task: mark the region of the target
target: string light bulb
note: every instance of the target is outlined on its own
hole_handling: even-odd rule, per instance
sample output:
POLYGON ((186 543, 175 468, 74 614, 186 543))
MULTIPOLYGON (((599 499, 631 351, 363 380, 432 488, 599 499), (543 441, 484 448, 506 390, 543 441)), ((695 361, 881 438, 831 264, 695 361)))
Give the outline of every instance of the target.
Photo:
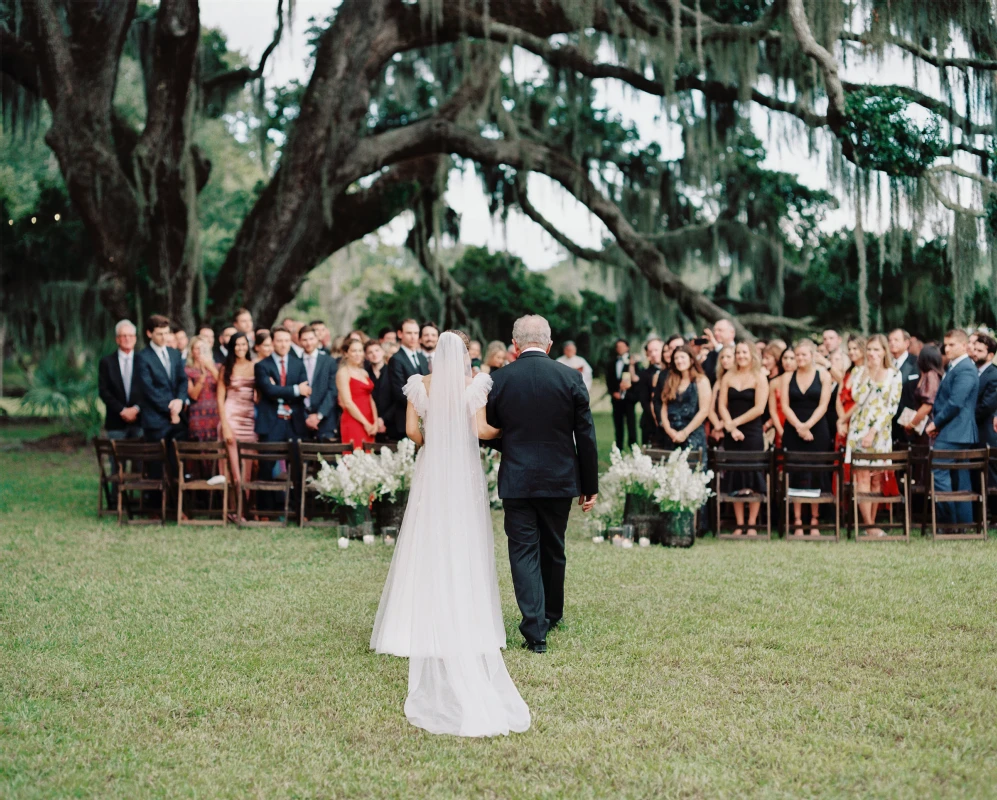
POLYGON ((54 220, 57 222, 59 222, 61 218, 61 215, 57 213, 54 216, 54 220))
POLYGON ((8 222, 9 226, 13 226, 14 225, 14 221, 13 219, 9 219, 8 222))
POLYGON ((37 219, 38 218, 33 216, 31 219, 31 223, 36 225, 37 219))

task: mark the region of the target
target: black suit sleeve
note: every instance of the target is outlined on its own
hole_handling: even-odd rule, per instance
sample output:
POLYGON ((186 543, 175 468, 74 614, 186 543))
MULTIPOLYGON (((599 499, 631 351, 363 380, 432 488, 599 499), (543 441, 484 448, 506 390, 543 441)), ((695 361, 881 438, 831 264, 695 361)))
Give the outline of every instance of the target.
POLYGON ((313 407, 312 411, 322 415, 323 420, 329 417, 332 413, 335 387, 335 371, 329 358, 325 378, 326 387, 317 387, 322 393, 322 400, 317 409, 313 407))
POLYGON ((117 396, 114 390, 115 387, 111 373, 112 365, 109 358, 104 358, 99 362, 98 377, 98 392, 101 399, 104 403, 109 417, 118 417, 125 406, 117 396))
POLYGON ((143 404, 150 407, 164 417, 169 417, 169 404, 172 399, 171 392, 165 391, 159 388, 153 378, 152 370, 161 368, 159 364, 153 360, 158 358, 153 354, 145 355, 151 348, 142 351, 142 357, 136 357, 136 371, 139 384, 142 388, 143 404))
MULTIPOLYGON (((403 390, 406 382, 404 358, 405 358, 403 351, 399 351, 388 363, 388 368, 390 384, 390 396, 392 409, 403 408, 407 402, 403 390)), ((378 410, 382 417, 384 416, 381 409, 378 410)))
POLYGON ((580 375, 576 375, 572 383, 572 389, 574 404, 574 429, 575 443, 579 461, 581 484, 581 493, 586 496, 598 494, 598 451, 594 425, 589 404, 589 397, 580 375))
POLYGON ((173 350, 176 355, 174 359, 171 355, 171 362, 173 365, 174 373, 177 377, 176 398, 182 400, 185 406, 190 402, 188 390, 188 379, 184 367, 184 361, 178 350, 173 350))

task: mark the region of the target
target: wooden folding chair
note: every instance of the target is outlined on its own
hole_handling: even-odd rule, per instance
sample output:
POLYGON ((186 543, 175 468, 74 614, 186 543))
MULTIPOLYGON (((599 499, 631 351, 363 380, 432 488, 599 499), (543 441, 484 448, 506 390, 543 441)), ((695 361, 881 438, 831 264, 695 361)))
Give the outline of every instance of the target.
MULTIPOLYGON (((660 448, 655 448, 645 444, 641 449, 643 454, 651 457, 654 462, 660 462, 669 458, 674 451, 660 448)), ((702 451, 697 448, 687 450, 687 459, 690 465, 694 468, 702 466, 704 461, 702 451)))
POLYGON ((738 451, 710 450, 712 459, 711 468, 714 474, 714 485, 716 520, 716 535, 717 539, 746 540, 771 540, 772 524, 772 476, 773 460, 772 451, 738 451), (765 506, 766 521, 765 526, 765 534, 744 534, 735 536, 732 532, 728 533, 723 530, 721 507, 724 503, 730 504, 735 502, 742 503, 760 502, 765 506), (746 495, 726 493, 721 490, 721 474, 734 472, 764 472, 766 489, 764 494, 756 493, 746 495))
POLYGON ((367 453, 380 453, 383 448, 387 448, 392 452, 397 452, 398 446, 398 442, 376 442, 372 443, 368 442, 363 442, 363 451, 367 453))
POLYGON ((930 477, 931 528, 933 540, 987 540, 987 493, 985 489, 989 456, 987 447, 961 450, 932 450, 929 459, 930 477), (981 503, 982 513, 980 521, 967 523, 963 522, 937 523, 937 506, 938 502, 958 502, 981 503), (935 488, 935 470, 947 470, 951 472, 965 472, 979 471, 979 490, 938 492, 935 488), (967 529, 976 529, 975 533, 963 532, 967 529), (954 533, 945 533, 950 530, 954 533))
POLYGON ((783 500, 785 512, 784 519, 786 527, 786 541, 815 541, 836 542, 840 541, 841 524, 841 493, 843 481, 843 453, 839 451, 831 452, 796 452, 784 450, 782 455, 783 475, 783 500), (828 505, 833 504, 835 519, 833 523, 821 523, 818 518, 817 525, 808 524, 800 526, 807 530, 815 528, 819 531, 816 536, 807 533, 802 536, 796 536, 791 533, 790 520, 790 505, 796 502, 807 504, 828 505), (820 491, 814 498, 791 495, 791 475, 803 473, 821 475, 825 474, 832 478, 833 492, 820 491), (824 535, 821 531, 833 528, 835 535, 824 535))
POLYGON ((315 495, 318 490, 313 486, 309 485, 309 480, 313 473, 317 473, 321 459, 327 462, 333 462, 337 456, 354 452, 351 444, 320 443, 316 444, 301 442, 298 446, 298 451, 301 468, 300 491, 299 527, 334 527, 340 525, 338 516, 331 518, 316 519, 313 502, 311 513, 306 517, 306 503, 309 494, 315 495))
MULTIPOLYGON (((911 524, 910 505, 910 455, 908 450, 886 453, 853 453, 851 468, 851 491, 854 526, 854 534, 856 542, 909 541, 911 524), (859 503, 870 502, 888 506, 892 509, 894 504, 902 504, 902 535, 871 536, 862 532, 882 525, 861 523, 859 503), (897 496, 887 496, 880 494, 858 492, 855 483, 855 474, 891 471, 894 475, 901 494, 897 496)), ((891 515, 891 522, 886 527, 895 529, 891 515)))
POLYGON ((926 445, 910 445, 909 450, 909 467, 912 523, 915 519, 920 527, 920 535, 925 538, 930 517, 929 494, 931 481, 930 476, 930 462, 931 448, 926 445))
POLYGON ((117 512, 119 525, 125 523, 127 517, 128 524, 165 524, 167 497, 170 484, 168 460, 164 441, 148 442, 133 440, 111 440, 112 449, 117 468, 117 512), (141 514, 145 513, 144 492, 159 491, 161 500, 160 514, 158 518, 135 518, 134 513, 141 514), (137 509, 130 503, 126 513, 126 492, 138 492, 139 498, 137 509), (161 472, 159 477, 149 476, 149 466, 159 463, 161 472))
POLYGON ((294 485, 292 476, 293 472, 294 450, 292 441, 267 443, 238 441, 237 446, 240 468, 245 461, 255 462, 258 466, 257 479, 244 482, 238 495, 237 508, 237 526, 242 527, 251 527, 279 525, 283 527, 287 526, 290 513, 291 493, 294 485), (260 491, 284 492, 284 503, 283 514, 279 509, 263 510, 259 509, 259 495, 260 491), (282 473, 271 478, 263 478, 272 472, 274 466, 281 461, 286 463, 287 469, 282 473), (245 509, 246 492, 255 491, 253 507, 245 509), (259 516, 264 515, 273 516, 282 516, 282 521, 275 522, 259 520, 259 516), (253 515, 253 519, 247 519, 247 512, 253 515))
POLYGON ((97 512, 99 519, 106 515, 117 515, 114 509, 115 503, 116 488, 118 481, 118 475, 114 460, 114 453, 111 440, 106 438, 94 437, 92 441, 94 446, 99 470, 99 483, 97 512))
POLYGON ((227 450, 224 442, 191 442, 173 441, 179 470, 177 510, 177 524, 226 526, 228 514, 228 491, 230 483, 227 474, 227 450), (196 519, 193 503, 187 513, 187 520, 183 519, 183 501, 185 492, 208 492, 209 508, 202 511, 207 518, 196 519), (224 480, 213 482, 203 475, 194 479, 187 479, 189 461, 190 466, 198 470, 208 467, 213 477, 218 476, 224 480), (221 510, 217 511, 213 508, 213 499, 216 492, 222 492, 221 510), (214 518, 217 513, 220 517, 214 518))

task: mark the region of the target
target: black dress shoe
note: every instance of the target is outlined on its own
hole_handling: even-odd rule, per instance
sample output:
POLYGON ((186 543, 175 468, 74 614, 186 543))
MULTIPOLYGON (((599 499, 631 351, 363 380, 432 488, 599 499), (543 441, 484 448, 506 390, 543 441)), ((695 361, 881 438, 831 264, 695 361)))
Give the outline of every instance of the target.
POLYGON ((547 652, 547 645, 546 641, 536 642, 523 642, 522 648, 530 650, 531 652, 543 654, 547 652))

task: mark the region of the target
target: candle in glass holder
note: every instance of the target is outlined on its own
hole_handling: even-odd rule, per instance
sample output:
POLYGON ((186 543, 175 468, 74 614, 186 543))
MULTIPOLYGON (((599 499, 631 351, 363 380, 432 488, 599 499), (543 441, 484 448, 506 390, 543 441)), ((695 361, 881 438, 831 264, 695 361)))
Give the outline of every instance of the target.
POLYGON ((349 544, 349 540, 346 536, 341 536, 338 540, 338 546, 340 549, 344 549, 348 548, 349 544))
POLYGON ((639 547, 650 547, 650 538, 641 536, 639 540, 639 547))

